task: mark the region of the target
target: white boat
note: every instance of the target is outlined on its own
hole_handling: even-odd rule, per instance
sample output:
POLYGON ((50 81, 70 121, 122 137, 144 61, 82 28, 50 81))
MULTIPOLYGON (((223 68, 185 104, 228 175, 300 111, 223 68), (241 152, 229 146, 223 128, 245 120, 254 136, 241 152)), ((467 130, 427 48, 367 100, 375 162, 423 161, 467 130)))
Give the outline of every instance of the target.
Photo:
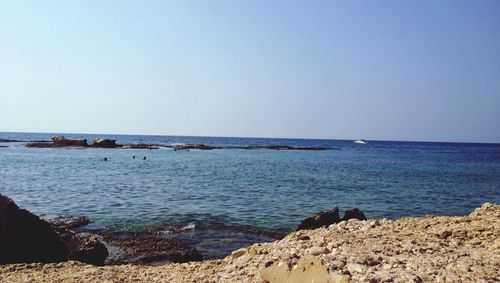
POLYGON ((367 141, 363 139, 358 139, 360 140, 355 140, 354 143, 359 144, 367 144, 368 142, 367 141))

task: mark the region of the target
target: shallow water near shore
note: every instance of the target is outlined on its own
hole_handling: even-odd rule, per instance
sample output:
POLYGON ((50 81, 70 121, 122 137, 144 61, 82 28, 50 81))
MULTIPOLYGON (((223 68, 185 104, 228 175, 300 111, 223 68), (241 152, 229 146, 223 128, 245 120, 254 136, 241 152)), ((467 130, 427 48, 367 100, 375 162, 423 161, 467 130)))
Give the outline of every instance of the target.
MULTIPOLYGON (((354 207, 360 208, 368 218, 392 218, 430 214, 445 215, 465 215, 485 202, 500 203, 500 144, 435 143, 371 141, 366 145, 356 145, 352 141, 332 140, 266 139, 156 136, 92 135, 65 135, 85 138, 102 137, 116 138, 119 143, 200 143, 219 146, 275 145, 310 146, 328 146, 336 150, 311 151, 242 150, 238 149, 176 151, 164 148, 156 150, 129 149, 69 148, 26 148, 23 143, 2 143, 0 150, 0 192, 10 197, 20 206, 45 217, 60 215, 85 215, 93 221, 93 226, 118 231, 136 231, 152 225, 174 223, 184 225, 193 225, 188 233, 178 233, 178 237, 198 247, 208 257, 218 257, 237 247, 272 238, 257 231, 290 231, 304 218, 316 212, 338 206, 341 211, 354 207), (221 229, 221 225, 229 227, 245 227, 245 229, 221 229)), ((22 140, 49 140, 53 134, 0 133, 0 138, 22 140)))

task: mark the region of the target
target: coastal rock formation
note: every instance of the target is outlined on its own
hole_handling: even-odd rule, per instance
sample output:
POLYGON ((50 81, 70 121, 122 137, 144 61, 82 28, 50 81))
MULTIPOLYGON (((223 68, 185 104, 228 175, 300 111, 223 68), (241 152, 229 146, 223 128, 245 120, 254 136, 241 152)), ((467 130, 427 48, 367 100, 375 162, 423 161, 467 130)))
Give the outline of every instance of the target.
POLYGON ((361 211, 357 208, 352 208, 354 209, 346 210, 343 219, 342 217, 342 221, 347 221, 351 219, 366 220, 368 220, 367 219, 362 211, 361 211))
POLYGON ((29 143, 26 144, 26 147, 44 148, 59 147, 88 147, 87 139, 81 139, 67 138, 63 136, 55 136, 53 137, 52 138, 52 142, 44 141, 37 141, 29 143))
POLYGON ((104 235, 103 240, 108 246, 112 246, 120 252, 112 254, 106 261, 106 264, 147 264, 157 262, 173 262, 180 263, 192 261, 198 261, 202 260, 202 256, 200 252, 193 247, 188 246, 180 241, 159 237, 155 237, 148 235, 136 235, 133 237, 113 237, 110 235, 104 235))
MULTIPOLYGON (((157 262, 180 262, 197 261, 202 260, 202 256, 200 252, 194 248, 178 240, 165 238, 154 227, 134 232, 121 232, 117 233, 103 229, 99 230, 74 229, 91 223, 89 219, 83 216, 77 217, 65 216, 51 219, 50 222, 59 236, 66 246, 69 252, 68 259, 96 265, 113 264, 149 264, 157 262), (111 252, 106 248, 110 246, 111 252)), ((156 227, 162 231, 164 227, 156 227)))
POLYGON ((35 148, 49 148, 56 147, 52 142, 46 141, 47 142, 43 141, 45 142, 31 142, 26 144, 26 147, 35 148))
POLYGON ((59 227, 52 225, 55 231, 61 240, 64 244, 68 252, 68 256, 63 260, 76 260, 81 262, 101 266, 99 265, 103 265, 109 253, 105 245, 94 236, 95 235, 82 233, 83 234, 77 234, 74 232, 65 228, 64 229, 64 224, 59 227))
POLYGON ((77 236, 66 228, 75 227, 84 223, 88 223, 88 219, 84 218, 78 218, 71 222, 56 219, 55 224, 51 224, 24 209, 20 209, 12 200, 0 194, 0 264, 13 263, 50 262, 58 262, 65 261, 69 259, 97 265, 102 265, 108 253, 106 247, 96 239, 92 238, 82 238, 77 236))
POLYGON ((334 208, 328 211, 321 211, 312 216, 305 219, 299 224, 296 230, 311 229, 315 229, 320 227, 324 227, 333 224, 338 223, 341 221, 339 215, 339 211, 337 207, 334 208))
POLYGON ((90 237, 77 239, 78 245, 72 251, 71 249, 68 259, 71 260, 76 260, 81 262, 95 265, 99 266, 104 265, 105 261, 109 254, 107 249, 104 244, 95 237, 90 237))
POLYGON ((341 220, 339 216, 339 211, 337 207, 336 207, 328 211, 321 211, 312 216, 305 219, 299 224, 296 230, 297 231, 305 229, 314 229, 322 227, 326 227, 332 224, 338 223, 342 221, 347 221, 351 219, 366 220, 364 213, 357 208, 350 209, 345 211, 344 217, 341 220))
POLYGON ((88 146, 87 139, 81 139, 67 138, 63 136, 53 136, 52 139, 54 146, 64 147, 71 146, 79 146, 84 147, 88 146))
POLYGON ((120 147, 122 146, 118 144, 117 145, 116 140, 112 139, 98 138, 94 138, 93 141, 92 147, 107 148, 113 148, 120 147))
POLYGON ((238 257, 228 256, 222 260, 215 260, 158 266, 124 265, 99 267, 73 262, 58 264, 17 264, 0 266, 0 273, 6 282, 30 281, 45 282, 101 282, 105 281, 120 282, 260 282, 277 283, 298 281, 305 282, 346 282, 500 282, 500 205, 485 204, 468 216, 459 217, 433 216, 418 218, 405 217, 395 221, 382 219, 369 221, 351 220, 313 230, 303 230, 291 233, 281 240, 274 242, 255 244, 246 248, 244 252, 237 252, 238 257), (309 237, 308 241, 300 240, 305 236, 309 237), (323 251, 314 254, 309 251, 323 251))
POLYGON ((0 194, 0 264, 13 263, 54 262, 65 261, 68 253, 66 248, 49 223, 32 214, 26 210, 19 208, 11 199, 0 194))
POLYGON ((333 148, 317 146, 305 147, 298 147, 286 145, 267 145, 235 146, 217 146, 202 144, 182 144, 178 145, 164 144, 145 144, 141 143, 137 144, 125 144, 125 145, 116 143, 116 140, 111 139, 97 138, 93 139, 93 143, 89 146, 86 139, 77 139, 67 138, 63 136, 57 136, 52 138, 52 143, 47 141, 37 141, 25 144, 28 147, 42 148, 59 147, 87 147, 110 148, 118 148, 149 149, 157 149, 160 147, 173 148, 176 150, 188 150, 192 149, 201 150, 228 149, 263 150, 261 149, 278 150, 324 150, 333 149, 333 148))
POLYGON ((67 138, 63 136, 53 136, 52 139, 52 143, 43 141, 33 142, 25 144, 28 147, 44 148, 59 147, 88 147, 109 148, 113 148, 122 147, 122 145, 116 143, 116 140, 111 139, 97 138, 93 139, 92 145, 87 144, 87 139, 81 139, 67 138))

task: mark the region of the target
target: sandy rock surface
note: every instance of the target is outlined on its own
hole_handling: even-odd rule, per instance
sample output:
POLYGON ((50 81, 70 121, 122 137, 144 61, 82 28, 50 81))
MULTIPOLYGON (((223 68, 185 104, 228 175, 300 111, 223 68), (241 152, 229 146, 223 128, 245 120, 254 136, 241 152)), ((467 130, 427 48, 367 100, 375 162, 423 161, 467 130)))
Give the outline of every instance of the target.
POLYGON ((354 219, 324 228, 294 232, 278 242, 255 244, 245 249, 241 249, 222 260, 217 260, 158 266, 125 265, 97 267, 75 262, 69 262, 54 264, 17 264, 0 266, 0 281, 5 282, 205 282, 421 282, 500 282, 500 205, 485 204, 468 216, 460 217, 441 217, 431 216, 420 218, 403 218, 395 221, 383 220, 358 221, 354 219))

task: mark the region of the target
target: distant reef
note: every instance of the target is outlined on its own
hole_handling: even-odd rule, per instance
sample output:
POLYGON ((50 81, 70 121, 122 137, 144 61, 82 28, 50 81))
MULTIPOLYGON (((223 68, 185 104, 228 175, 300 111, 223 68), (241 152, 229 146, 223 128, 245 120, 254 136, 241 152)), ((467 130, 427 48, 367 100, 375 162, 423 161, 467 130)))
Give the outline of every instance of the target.
POLYGON ((87 147, 100 148, 120 148, 143 149, 157 149, 161 147, 172 148, 175 150, 203 150, 226 149, 262 150, 260 149, 279 150, 329 150, 334 148, 318 146, 304 147, 299 147, 287 145, 260 145, 238 146, 217 146, 201 144, 182 144, 178 145, 162 144, 146 144, 142 143, 138 144, 117 144, 115 139, 95 138, 94 137, 92 145, 88 143, 87 139, 68 138, 63 136, 54 136, 51 141, 39 141, 27 143, 25 147, 36 148, 53 148, 74 147, 89 148, 87 147))
POLYGON ((110 139, 97 138, 93 139, 93 144, 88 144, 87 139, 67 138, 63 136, 53 136, 51 142, 34 142, 25 144, 28 147, 42 148, 63 147, 87 147, 108 148, 112 148, 123 147, 123 145, 117 144, 116 140, 110 139))

